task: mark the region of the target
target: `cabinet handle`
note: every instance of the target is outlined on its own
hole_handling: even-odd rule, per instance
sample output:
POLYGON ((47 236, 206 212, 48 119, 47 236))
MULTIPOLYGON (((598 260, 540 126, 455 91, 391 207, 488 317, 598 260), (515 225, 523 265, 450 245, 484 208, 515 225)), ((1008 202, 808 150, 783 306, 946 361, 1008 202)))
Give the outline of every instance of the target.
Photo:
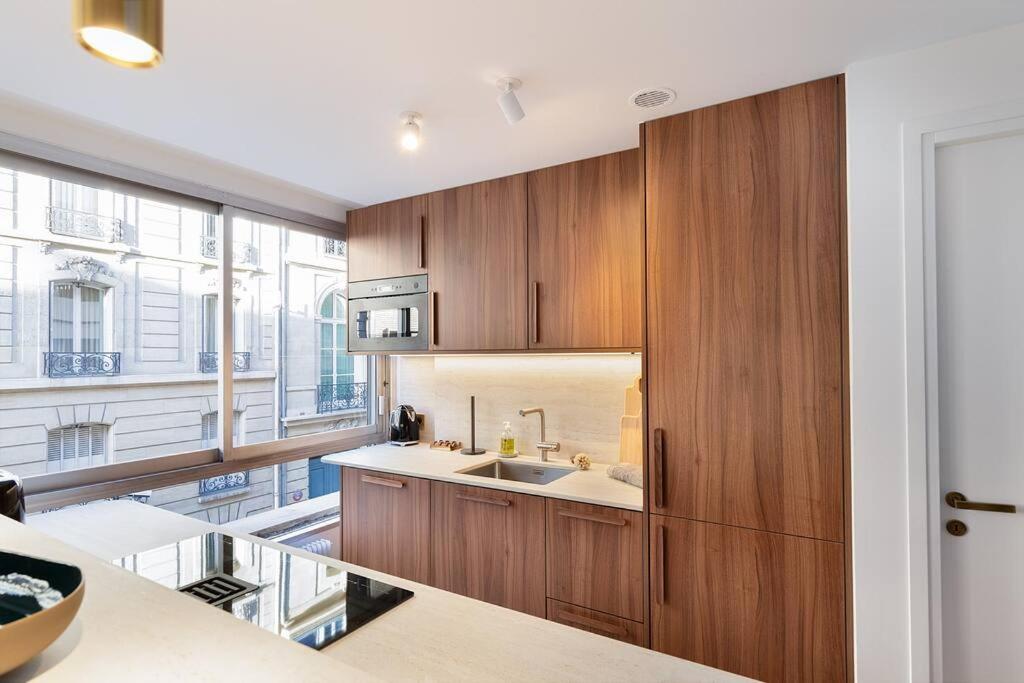
POLYGON ((585 513, 575 512, 567 510, 559 510, 558 515, 560 516, 584 520, 604 524, 618 526, 623 526, 627 525, 627 520, 623 518, 611 518, 603 516, 585 513))
POLYGON ((623 636, 627 635, 627 630, 624 625, 620 624, 614 625, 605 623, 598 620, 570 612, 561 608, 558 613, 560 621, 591 628, 610 635, 623 636))
POLYGON ((654 449, 654 502, 656 508, 664 508, 665 491, 664 462, 665 453, 664 442, 664 429, 660 428, 655 428, 654 433, 653 445, 654 449))
POLYGON ((418 253, 418 267, 421 269, 425 268, 425 242, 426 220, 424 215, 420 215, 418 243, 417 247, 418 253))
POLYGON ((505 507, 509 507, 512 503, 507 500, 473 496, 458 493, 454 496, 458 499, 466 501, 493 505, 505 507))
POLYGON ((372 484, 386 487, 399 489, 404 487, 404 482, 367 475, 361 475, 361 481, 368 484, 372 484))
POLYGON ((655 598, 658 605, 665 605, 666 597, 666 576, 667 572, 666 559, 666 528, 662 525, 656 526, 657 567, 656 594, 655 598))
POLYGON ((530 325, 530 329, 531 343, 539 343, 539 282, 531 281, 530 302, 530 312, 531 316, 530 325))
POLYGON ((436 291, 430 291, 430 298, 429 306, 430 310, 429 316, 430 336, 430 343, 436 346, 438 344, 437 315, 437 295, 436 291))

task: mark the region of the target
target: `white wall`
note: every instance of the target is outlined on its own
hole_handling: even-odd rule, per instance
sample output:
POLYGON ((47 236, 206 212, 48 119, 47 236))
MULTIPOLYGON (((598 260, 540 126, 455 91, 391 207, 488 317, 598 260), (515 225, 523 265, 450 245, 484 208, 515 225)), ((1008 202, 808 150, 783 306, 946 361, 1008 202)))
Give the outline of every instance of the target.
POLYGON ((859 681, 895 681, 910 679, 907 493, 906 369, 900 125, 906 121, 1024 98, 1024 23, 906 53, 853 64, 847 71, 847 92, 852 462, 856 668, 859 681))

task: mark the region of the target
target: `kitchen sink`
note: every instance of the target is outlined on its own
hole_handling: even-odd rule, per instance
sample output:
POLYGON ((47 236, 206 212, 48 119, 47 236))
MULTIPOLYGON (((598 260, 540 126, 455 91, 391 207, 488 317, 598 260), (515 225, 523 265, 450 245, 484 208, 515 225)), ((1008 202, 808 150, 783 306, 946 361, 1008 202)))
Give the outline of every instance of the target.
POLYGON ((494 461, 461 470, 457 473, 489 478, 545 485, 574 472, 574 468, 559 467, 525 463, 516 463, 504 461, 494 461))

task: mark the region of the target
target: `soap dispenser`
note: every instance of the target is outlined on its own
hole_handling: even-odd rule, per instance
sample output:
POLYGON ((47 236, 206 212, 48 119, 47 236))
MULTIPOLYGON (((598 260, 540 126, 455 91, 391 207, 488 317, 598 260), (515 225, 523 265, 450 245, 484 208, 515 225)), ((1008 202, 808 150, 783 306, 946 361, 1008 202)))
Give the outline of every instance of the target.
POLYGON ((510 422, 506 421, 502 432, 500 436, 500 443, 499 456, 510 458, 516 456, 515 439, 512 430, 510 422))

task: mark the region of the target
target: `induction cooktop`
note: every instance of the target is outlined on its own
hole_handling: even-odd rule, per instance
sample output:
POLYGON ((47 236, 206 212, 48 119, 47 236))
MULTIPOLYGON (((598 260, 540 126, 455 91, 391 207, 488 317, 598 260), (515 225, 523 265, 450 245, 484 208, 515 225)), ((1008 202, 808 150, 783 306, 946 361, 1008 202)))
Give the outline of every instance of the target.
POLYGON ((266 545, 219 533, 208 533, 171 544, 120 558, 114 564, 229 613, 238 618, 315 649, 321 649, 412 597, 411 591, 266 545))

